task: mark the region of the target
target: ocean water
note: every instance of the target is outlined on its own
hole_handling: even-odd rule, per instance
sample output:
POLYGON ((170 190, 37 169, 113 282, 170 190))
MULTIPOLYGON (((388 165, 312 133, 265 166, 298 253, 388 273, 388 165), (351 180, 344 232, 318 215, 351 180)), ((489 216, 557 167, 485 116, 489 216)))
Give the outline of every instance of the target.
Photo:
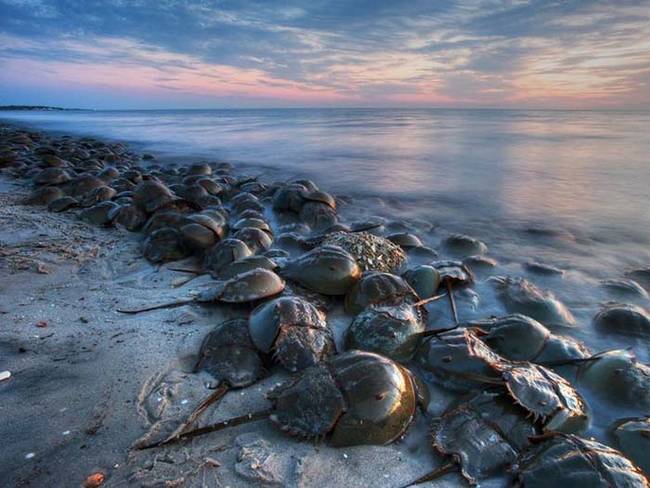
MULTIPOLYGON (((42 129, 128 141, 166 161, 225 160, 243 166, 247 172, 271 180, 304 177, 313 179, 320 187, 342 198, 341 215, 351 221, 379 215, 389 220, 392 229, 414 231, 433 249, 451 232, 461 232, 483 240, 499 264, 493 273, 523 276, 554 293, 571 308, 580 325, 571 333, 592 343, 593 347, 638 345, 641 357, 650 358, 647 345, 625 339, 600 337, 591 330, 591 319, 604 301, 617 300, 648 306, 647 298, 616 295, 600 286, 600 279, 621 278, 626 270, 650 266, 650 112, 588 111, 488 110, 286 109, 280 110, 134 111, 2 112, 0 118, 42 129), (565 269, 564 278, 530 274, 523 265, 531 259, 565 269)), ((466 316, 504 313, 486 292, 481 307, 466 310, 466 316)))

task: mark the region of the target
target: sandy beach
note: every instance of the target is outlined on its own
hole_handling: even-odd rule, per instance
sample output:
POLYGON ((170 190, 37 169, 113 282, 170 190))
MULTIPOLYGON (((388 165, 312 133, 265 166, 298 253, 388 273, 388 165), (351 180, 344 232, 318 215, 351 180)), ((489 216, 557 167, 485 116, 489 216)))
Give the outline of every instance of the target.
MULTIPOLYGON (((188 275, 150 264, 142 257, 141 236, 123 230, 99 228, 78 220, 72 211, 61 215, 42 207, 22 204, 31 189, 26 182, 2 176, 0 180, 0 300, 2 368, 12 375, 0 383, 0 414, 3 420, 2 466, 0 475, 4 486, 80 486, 94 473, 105 475, 105 486, 369 486, 396 486, 425 472, 439 462, 423 440, 427 428, 423 417, 405 440, 388 446, 365 446, 342 449, 296 441, 282 435, 267 422, 257 422, 156 452, 132 450, 140 439, 154 439, 178 425, 207 392, 208 375, 191 374, 204 336, 225 317, 247 315, 247 307, 193 306, 132 316, 116 313, 117 306, 163 300, 180 295, 174 285, 188 275)), ((287 374, 279 371, 251 387, 227 394, 213 415, 205 415, 206 423, 265 408, 264 392, 287 374)), ((438 484, 453 486, 458 480, 454 474, 438 484)))

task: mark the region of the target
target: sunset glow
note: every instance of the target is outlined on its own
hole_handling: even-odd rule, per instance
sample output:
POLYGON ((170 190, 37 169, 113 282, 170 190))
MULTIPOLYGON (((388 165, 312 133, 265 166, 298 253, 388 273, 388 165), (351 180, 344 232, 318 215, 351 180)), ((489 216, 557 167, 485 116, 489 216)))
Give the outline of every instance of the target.
POLYGON ((310 2, 132 1, 115 0, 100 2, 41 0, 0 0, 0 104, 34 103, 90 108, 208 108, 231 107, 333 106, 541 107, 546 108, 650 108, 650 5, 646 2, 578 2, 506 1, 436 2, 310 2))

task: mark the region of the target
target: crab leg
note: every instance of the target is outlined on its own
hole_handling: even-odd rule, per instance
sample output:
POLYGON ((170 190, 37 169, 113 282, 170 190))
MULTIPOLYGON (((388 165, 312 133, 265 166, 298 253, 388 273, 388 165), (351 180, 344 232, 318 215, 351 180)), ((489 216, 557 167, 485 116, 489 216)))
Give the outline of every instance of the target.
POLYGON ((164 304, 160 304, 142 308, 136 309, 117 309, 117 312, 122 313, 129 314, 133 314, 160 309, 180 307, 188 304, 195 303, 195 299, 188 299, 175 302, 172 302, 164 304))
POLYGON ((181 434, 168 441, 144 446, 138 449, 143 450, 165 445, 211 433, 255 421, 264 419, 271 415, 272 411, 273 410, 270 409, 244 415, 208 425, 207 426, 188 431, 181 434))
POLYGON ((443 465, 426 474, 414 481, 408 484, 403 486, 402 488, 406 488, 410 486, 424 483, 428 481, 432 481, 449 473, 457 470, 457 464, 449 462, 443 465))

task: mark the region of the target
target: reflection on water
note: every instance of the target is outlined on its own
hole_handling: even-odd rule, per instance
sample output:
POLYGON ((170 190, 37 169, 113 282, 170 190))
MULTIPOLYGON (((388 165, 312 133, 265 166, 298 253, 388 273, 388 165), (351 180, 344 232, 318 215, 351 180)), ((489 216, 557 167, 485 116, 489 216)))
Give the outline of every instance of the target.
POLYGON ((391 195, 408 197, 420 210, 435 203, 439 218, 541 221, 572 226, 581 225, 616 228, 636 233, 650 223, 646 197, 650 174, 650 140, 643 129, 650 124, 650 112, 612 112, 459 110, 266 110, 12 113, 5 115, 44 127, 138 141, 168 153, 235 160, 270 167, 279 175, 288 173, 308 175, 329 188, 358 195, 391 195))
POLYGON ((545 256, 568 261, 576 267, 606 276, 626 266, 649 263, 650 213, 647 209, 650 180, 650 140, 646 129, 650 124, 650 112, 447 110, 307 109, 303 110, 254 110, 2 113, 0 117, 18 120, 38 127, 132 141, 157 154, 201 157, 241 162, 273 179, 307 175, 332 192, 357 197, 355 207, 343 211, 376 213, 439 224, 445 228, 478 235, 489 243, 492 251, 508 257, 545 256), (559 243, 548 244, 518 231, 531 226, 566 230, 582 239, 577 243, 563 243, 564 254, 558 256, 559 243), (599 264, 593 262, 597 252, 599 264))

